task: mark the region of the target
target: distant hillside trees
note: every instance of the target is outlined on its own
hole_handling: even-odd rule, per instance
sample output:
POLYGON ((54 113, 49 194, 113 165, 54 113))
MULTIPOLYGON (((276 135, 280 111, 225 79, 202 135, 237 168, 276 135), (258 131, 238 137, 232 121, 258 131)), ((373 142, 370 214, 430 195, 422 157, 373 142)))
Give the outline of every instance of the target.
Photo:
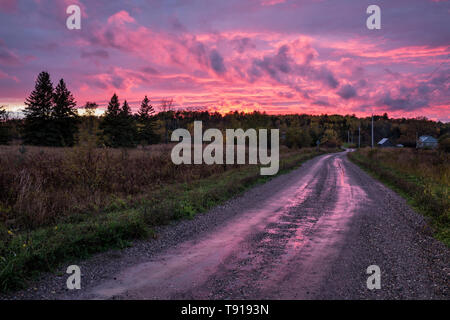
POLYGON ((158 118, 160 118, 164 125, 164 141, 166 144, 169 143, 170 138, 169 140, 170 133, 178 127, 178 122, 176 116, 176 114, 173 109, 173 99, 163 99, 161 103, 161 111, 158 115, 158 118))
POLYGON ((322 139, 320 142, 322 146, 323 145, 329 147, 338 147, 341 143, 341 141, 339 140, 337 132, 333 129, 329 128, 324 131, 322 139))
POLYGON ((97 119, 96 115, 96 111, 98 108, 98 103, 87 101, 84 107, 85 111, 84 117, 87 121, 86 122, 86 130, 87 130, 89 134, 93 134, 97 132, 98 128, 98 126, 96 126, 96 119, 97 119))
MULTIPOLYGON (((203 108, 183 110, 174 107, 173 99, 162 99, 157 114, 149 99, 145 96, 137 113, 133 114, 130 106, 126 100, 121 106, 118 96, 114 93, 104 114, 99 117, 94 114, 98 106, 92 102, 87 102, 85 107, 86 113, 81 117, 77 116, 75 99, 62 78, 54 90, 48 72, 41 72, 36 81, 34 90, 26 100, 25 119, 6 119, 4 111, 0 113, 0 143, 5 143, 11 139, 21 139, 27 144, 54 146, 70 146, 83 143, 92 146, 124 147, 126 148, 162 142, 169 143, 172 132, 178 128, 192 129, 194 121, 202 121, 204 130, 215 127, 223 132, 227 129, 258 129, 263 128, 280 130, 280 144, 293 148, 315 147, 318 140, 321 146, 337 147, 346 142, 363 147, 371 146, 372 116, 358 117, 354 115, 323 114, 319 115, 297 114, 286 114, 270 115, 264 112, 256 111, 249 113, 235 111, 224 114, 217 112, 210 112, 203 108)), ((401 144, 407 147, 416 147, 416 136, 429 135, 439 139, 440 150, 449 151, 450 122, 431 121, 423 116, 411 119, 403 118, 391 118, 386 114, 373 116, 375 145, 381 138, 388 138, 394 144, 401 144)))
POLYGON ((74 142, 74 138, 77 132, 78 115, 75 108, 76 104, 72 94, 67 88, 63 79, 60 80, 55 91, 53 88, 49 73, 45 72, 41 72, 38 76, 35 84, 35 88, 25 102, 26 107, 24 111, 25 117, 23 132, 23 139, 25 144, 49 146, 73 146, 74 142))
POLYGON ((447 133, 443 135, 439 138, 439 150, 441 150, 448 153, 449 151, 450 153, 450 133, 447 133))
POLYGON ((86 147, 90 149, 96 148, 99 144, 99 138, 100 134, 99 125, 99 118, 95 114, 98 107, 97 103, 87 101, 84 107, 85 113, 80 117, 79 132, 78 130, 77 142, 79 146, 86 147))
POLYGON ((287 128, 286 132, 285 145, 290 148, 296 147, 299 148, 311 147, 313 142, 311 136, 307 127, 289 127, 291 128, 287 128))

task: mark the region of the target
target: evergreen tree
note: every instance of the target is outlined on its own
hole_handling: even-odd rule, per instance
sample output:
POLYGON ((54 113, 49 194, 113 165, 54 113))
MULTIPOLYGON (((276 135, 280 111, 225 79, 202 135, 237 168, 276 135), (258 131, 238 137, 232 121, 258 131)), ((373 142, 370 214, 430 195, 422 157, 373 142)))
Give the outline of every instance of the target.
POLYGON ((36 81, 35 88, 25 102, 26 107, 24 111, 25 115, 24 128, 24 144, 41 145, 53 145, 58 144, 58 133, 56 129, 52 124, 53 96, 53 86, 50 80, 50 75, 46 72, 40 72, 36 81))
POLYGON ((136 128, 129 104, 125 100, 121 109, 117 95, 115 93, 109 103, 107 111, 106 111, 100 127, 103 131, 105 145, 112 147, 135 147, 136 132, 136 128))
POLYGON ((120 147, 135 147, 136 145, 135 141, 137 134, 136 125, 133 117, 131 111, 130 107, 126 100, 125 100, 119 115, 120 126, 119 143, 118 143, 120 147))
POLYGON ((79 120, 77 112, 75 108, 76 104, 75 100, 71 92, 67 88, 63 79, 61 79, 55 89, 54 96, 54 107, 52 111, 52 119, 54 120, 54 124, 59 135, 60 146, 73 146, 75 142, 75 137, 78 131, 78 127, 77 127, 79 120))
POLYGON ((119 129, 120 119, 119 115, 120 113, 120 104, 118 98, 118 96, 114 93, 108 105, 108 107, 105 113, 102 121, 100 125, 100 129, 104 132, 103 133, 104 142, 106 146, 115 147, 119 146, 120 127, 119 129))
POLYGON ((8 123, 8 114, 4 107, 0 105, 0 145, 7 144, 11 139, 10 129, 8 123))
POLYGON ((120 116, 126 118, 124 119, 129 119, 127 118, 131 117, 131 110, 129 105, 126 100, 125 100, 121 110, 120 111, 120 116))
POLYGON ((150 104, 150 100, 145 96, 142 102, 137 116, 139 125, 138 130, 138 134, 139 142, 143 144, 151 144, 159 142, 159 137, 155 132, 155 127, 156 125, 154 116, 155 112, 154 107, 150 104))

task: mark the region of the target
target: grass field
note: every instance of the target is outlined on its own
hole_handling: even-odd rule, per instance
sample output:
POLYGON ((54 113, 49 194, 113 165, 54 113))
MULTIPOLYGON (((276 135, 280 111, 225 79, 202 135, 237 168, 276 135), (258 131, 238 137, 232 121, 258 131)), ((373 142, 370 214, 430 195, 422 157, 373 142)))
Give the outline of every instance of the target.
POLYGON ((448 246, 450 246, 450 201, 449 197, 450 185, 450 158, 449 154, 433 150, 418 150, 406 148, 397 148, 375 149, 365 148, 357 151, 349 153, 348 156, 351 160, 394 189, 407 199, 411 205, 426 216, 434 230, 436 237, 442 241, 448 246))
MULTIPOLYGON (((109 149, 95 149, 86 147, 66 148, 47 148, 12 146, 0 147, 0 292, 22 287, 30 279, 42 272, 51 270, 63 262, 76 258, 83 258, 102 250, 129 246, 131 240, 155 236, 152 226, 164 224, 171 220, 192 217, 199 212, 203 212, 254 185, 270 178, 261 176, 258 166, 242 165, 185 165, 175 166, 170 159, 171 145, 157 145, 142 149, 125 150, 109 149)), ((280 174, 317 155, 336 150, 294 149, 281 148, 280 153, 280 174)))

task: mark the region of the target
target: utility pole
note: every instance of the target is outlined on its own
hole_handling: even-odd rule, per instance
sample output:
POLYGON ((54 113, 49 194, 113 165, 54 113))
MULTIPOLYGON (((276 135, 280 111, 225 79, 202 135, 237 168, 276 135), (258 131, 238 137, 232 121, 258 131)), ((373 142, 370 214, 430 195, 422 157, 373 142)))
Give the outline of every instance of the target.
POLYGON ((372 120, 371 135, 371 146, 373 149, 374 145, 374 122, 373 113, 372 115, 372 120))

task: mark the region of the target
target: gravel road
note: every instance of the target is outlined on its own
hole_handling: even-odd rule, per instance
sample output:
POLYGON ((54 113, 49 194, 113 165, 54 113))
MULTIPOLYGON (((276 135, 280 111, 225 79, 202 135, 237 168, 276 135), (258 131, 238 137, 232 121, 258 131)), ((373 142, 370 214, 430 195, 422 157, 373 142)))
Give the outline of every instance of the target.
POLYGON ((2 298, 13 299, 324 299, 449 299, 450 253, 445 246, 432 238, 424 218, 411 209, 402 198, 369 176, 347 159, 346 152, 320 156, 305 163, 299 168, 252 189, 205 214, 197 215, 194 219, 181 221, 157 229, 158 239, 136 242, 133 247, 99 254, 86 261, 72 261, 82 269, 82 290, 66 290, 65 266, 56 274, 46 274, 33 287, 2 298), (366 282, 368 277, 366 270, 369 265, 379 265, 381 272, 381 289, 368 290, 366 282))

